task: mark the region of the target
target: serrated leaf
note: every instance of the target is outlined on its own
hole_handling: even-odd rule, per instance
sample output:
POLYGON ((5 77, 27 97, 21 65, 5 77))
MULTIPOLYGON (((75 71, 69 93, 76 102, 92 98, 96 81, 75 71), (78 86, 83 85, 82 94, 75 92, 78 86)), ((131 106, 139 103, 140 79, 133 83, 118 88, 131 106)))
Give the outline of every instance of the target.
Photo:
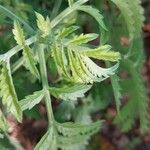
POLYGON ((37 25, 39 29, 42 33, 42 37, 45 37, 49 35, 51 28, 50 20, 48 16, 45 20, 44 17, 42 15, 36 12, 37 21, 37 25))
POLYGON ((35 92, 31 95, 26 96, 25 99, 24 99, 19 102, 22 109, 23 110, 29 109, 30 110, 32 108, 42 100, 44 96, 44 92, 42 89, 41 91, 37 91, 35 92))
POLYGON ((60 133, 61 134, 64 136, 68 137, 72 136, 81 135, 86 135, 90 133, 93 134, 93 132, 96 133, 100 128, 102 124, 102 122, 98 121, 97 122, 85 125, 77 123, 72 123, 70 122, 61 124, 57 123, 57 129, 60 133))
POLYGON ((119 77, 117 75, 113 75, 112 77, 111 75, 111 80, 114 94, 116 105, 117 111, 119 115, 120 113, 121 99, 122 96, 120 90, 121 92, 121 88, 119 82, 119 77))
POLYGON ((77 85, 69 85, 65 87, 59 88, 57 88, 53 87, 49 88, 50 93, 54 96, 64 100, 77 100, 77 98, 85 97, 84 96, 84 95, 91 87, 91 85, 84 85, 81 84, 77 85))
POLYGON ((42 149, 47 150, 57 150, 56 141, 56 139, 54 131, 52 127, 51 127, 42 138, 37 145, 36 144, 35 150, 44 150, 42 149))
POLYGON ((57 141, 58 147, 65 149, 70 148, 68 147, 75 146, 77 144, 81 144, 81 142, 84 142, 89 139, 91 135, 95 134, 101 127, 101 122, 95 122, 97 123, 93 123, 90 125, 86 125, 76 124, 68 123, 62 124, 62 126, 58 128, 59 131, 62 135, 57 136, 57 141))
POLYGON ((0 72, 1 70, 0 79, 0 95, 2 98, 2 102, 6 107, 8 112, 11 112, 18 121, 21 122, 22 120, 22 113, 21 108, 18 101, 17 94, 16 94, 12 79, 10 71, 9 63, 8 65, 6 62, 2 62, 1 64, 1 68, 0 72))
POLYGON ((52 55, 54 59, 55 63, 57 67, 57 69, 60 75, 64 75, 63 76, 70 79, 70 76, 68 72, 67 65, 67 60, 64 49, 63 45, 60 45, 56 44, 52 47, 53 51, 52 49, 52 55))
POLYGON ((128 30, 129 34, 131 38, 138 37, 140 35, 142 26, 143 24, 144 17, 143 14, 143 10, 140 4, 140 1, 138 0, 131 1, 129 0, 111 0, 120 10, 125 20, 128 30))
POLYGON ((91 41, 97 38, 98 36, 98 34, 91 33, 89 34, 84 34, 86 35, 82 34, 78 36, 75 36, 74 39, 73 38, 70 42, 69 40, 69 44, 79 45, 87 43, 90 41, 91 41))
POLYGON ((32 74, 39 79, 40 77, 38 70, 36 66, 36 62, 34 58, 33 54, 29 46, 24 46, 23 49, 23 53, 25 64, 25 65, 27 68, 28 69, 29 69, 32 74))
POLYGON ((14 37, 18 45, 19 45, 23 46, 25 43, 25 38, 23 30, 20 25, 19 22, 15 21, 14 22, 14 27, 13 31, 14 37))
POLYGON ((114 122, 120 126, 121 126, 121 129, 126 132, 132 128, 135 123, 135 119, 139 118, 140 122, 140 128, 142 132, 146 132, 149 131, 149 122, 148 115, 149 117, 148 103, 148 99, 144 84, 141 76, 141 72, 137 71, 137 70, 134 65, 134 61, 133 63, 132 61, 127 59, 123 64, 125 65, 122 65, 126 68, 129 73, 131 77, 130 81, 126 80, 124 81, 124 85, 123 83, 122 86, 123 92, 128 93, 129 97, 129 99, 126 105, 121 109, 120 114, 121 118, 118 116, 116 117, 114 122))
POLYGON ((25 38, 23 30, 18 22, 14 22, 14 28, 13 32, 15 36, 16 37, 14 37, 18 44, 23 47, 23 53, 25 64, 27 68, 28 69, 29 69, 32 74, 39 79, 40 77, 39 78, 39 73, 36 67, 36 62, 29 46, 27 46, 25 42, 25 38))
POLYGON ((73 33, 78 29, 80 28, 77 26, 71 26, 67 28, 63 28, 61 32, 60 30, 59 37, 63 38, 68 36, 73 33))
MULTIPOLYGON (((103 45, 105 46, 101 46, 97 48, 93 49, 87 49, 85 48, 84 50, 78 50, 80 54, 85 55, 89 57, 95 58, 97 59, 104 60, 113 61, 111 62, 116 61, 118 61, 120 58, 120 54, 121 53, 117 52, 110 51, 111 47, 110 45, 103 45)), ((80 47, 78 48, 80 49, 80 47)))
POLYGON ((85 12, 89 14, 94 18, 95 18, 95 20, 99 23, 100 27, 101 27, 105 30, 107 30, 106 26, 105 25, 103 20, 104 18, 101 14, 99 10, 90 6, 86 5, 84 5, 77 8, 77 9, 85 12))
POLYGON ((88 69, 93 75, 95 78, 96 76, 95 82, 100 82, 106 79, 115 73, 115 72, 119 66, 119 65, 118 63, 112 67, 106 69, 101 67, 100 67, 96 64, 89 58, 85 56, 82 56, 82 59, 85 64, 85 65, 88 69))

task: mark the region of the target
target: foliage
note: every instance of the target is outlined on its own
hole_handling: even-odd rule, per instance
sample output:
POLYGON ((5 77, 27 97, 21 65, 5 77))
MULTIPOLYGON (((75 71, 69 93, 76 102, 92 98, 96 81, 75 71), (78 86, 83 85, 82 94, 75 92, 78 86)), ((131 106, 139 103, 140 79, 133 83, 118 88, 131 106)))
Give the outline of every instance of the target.
MULTIPOLYGON (((87 144, 91 136, 99 131, 103 124, 103 120, 93 122, 90 116, 90 114, 101 109, 106 109, 112 101, 112 94, 113 92, 116 106, 117 114, 113 122, 120 127, 123 131, 129 131, 135 124, 135 120, 139 119, 141 132, 149 131, 149 124, 148 117, 149 117, 147 96, 141 75, 143 60, 141 37, 140 33, 144 18, 143 15, 143 10, 138 0, 131 1, 127 0, 113 0, 109 1, 108 6, 109 12, 101 7, 97 9, 85 3, 90 0, 68 0, 68 8, 64 2, 65 8, 60 6, 62 1, 56 1, 54 8, 51 12, 51 16, 46 17, 38 12, 42 12, 39 8, 33 17, 31 5, 22 2, 22 5, 27 7, 27 10, 22 10, 20 16, 15 3, 11 8, 11 0, 9 2, 0 2, 0 12, 3 12, 3 22, 7 23, 7 18, 12 19, 14 23, 12 33, 17 45, 8 51, 0 50, 4 53, 0 55, 0 96, 2 100, 2 107, 7 108, 0 112, 0 132, 7 134, 7 122, 5 118, 8 115, 4 112, 11 113, 20 123, 22 120, 22 115, 23 111, 33 110, 39 102, 44 102, 46 106, 48 121, 48 127, 47 131, 35 147, 36 150, 45 149, 57 150, 59 148, 63 150, 81 150, 86 149, 87 144), (82 33, 79 26, 80 13, 88 14, 97 22, 100 35, 95 33, 82 33), (13 79, 18 75, 22 78, 23 82, 28 75, 31 83, 40 86, 34 91, 30 92, 25 88, 22 89, 22 93, 27 93, 25 97, 20 100, 19 93, 15 84, 19 81, 13 79), (120 41, 122 35, 129 39, 129 43, 125 48, 120 41), (59 105, 55 112, 52 108, 52 100, 59 100, 59 105), (127 94, 129 98, 125 105, 122 108, 122 97, 127 94), (94 46, 90 43, 100 38, 102 45, 94 46), (122 78, 120 74, 125 72, 129 73, 127 78, 122 78), (28 19, 26 11, 32 14, 32 20, 28 19), (24 76, 18 71, 24 68, 24 76), (111 82, 101 82, 109 78, 111 82), (77 16, 78 11, 79 17, 77 16)), ((19 87, 26 86, 19 83, 19 87)), ((35 9, 37 4, 33 3, 35 9)), ((100 2, 103 7, 103 0, 100 2)), ((51 1, 51 6, 55 1, 51 1)), ((48 7, 45 13, 48 13, 48 7)))

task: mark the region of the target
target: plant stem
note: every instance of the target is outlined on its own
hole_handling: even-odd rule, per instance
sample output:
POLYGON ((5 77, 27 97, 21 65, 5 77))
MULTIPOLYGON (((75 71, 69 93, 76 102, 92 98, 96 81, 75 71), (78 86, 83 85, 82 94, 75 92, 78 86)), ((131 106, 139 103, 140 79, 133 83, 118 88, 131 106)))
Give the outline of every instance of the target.
POLYGON ((39 44, 38 47, 38 53, 40 68, 41 77, 43 88, 45 91, 45 100, 47 111, 49 126, 51 126, 53 124, 54 118, 52 109, 51 100, 48 88, 49 88, 48 83, 47 72, 45 59, 44 50, 44 46, 45 48, 44 44, 39 44))

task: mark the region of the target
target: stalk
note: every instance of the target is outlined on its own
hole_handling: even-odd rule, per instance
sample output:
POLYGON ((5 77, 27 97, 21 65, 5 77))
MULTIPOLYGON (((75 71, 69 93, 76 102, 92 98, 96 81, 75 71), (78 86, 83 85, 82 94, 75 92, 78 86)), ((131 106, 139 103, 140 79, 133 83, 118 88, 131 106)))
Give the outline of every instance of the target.
POLYGON ((38 53, 40 68, 41 79, 43 87, 43 88, 45 91, 45 102, 47 111, 49 126, 51 126, 53 124, 54 120, 53 112, 52 109, 51 100, 48 88, 49 88, 48 84, 47 71, 45 58, 44 51, 44 46, 45 48, 44 44, 39 44, 38 53))

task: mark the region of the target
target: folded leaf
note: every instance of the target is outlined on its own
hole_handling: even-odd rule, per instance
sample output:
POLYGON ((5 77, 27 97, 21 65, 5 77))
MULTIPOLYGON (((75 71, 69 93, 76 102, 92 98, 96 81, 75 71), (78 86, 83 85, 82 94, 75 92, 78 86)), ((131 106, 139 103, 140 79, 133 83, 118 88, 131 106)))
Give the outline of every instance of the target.
POLYGON ((100 67, 96 64, 89 58, 85 56, 83 56, 82 59, 85 64, 85 65, 88 69, 96 78, 95 82, 100 82, 106 79, 115 73, 115 72, 119 66, 119 65, 118 63, 112 67, 108 68, 107 69, 103 68, 100 67))

